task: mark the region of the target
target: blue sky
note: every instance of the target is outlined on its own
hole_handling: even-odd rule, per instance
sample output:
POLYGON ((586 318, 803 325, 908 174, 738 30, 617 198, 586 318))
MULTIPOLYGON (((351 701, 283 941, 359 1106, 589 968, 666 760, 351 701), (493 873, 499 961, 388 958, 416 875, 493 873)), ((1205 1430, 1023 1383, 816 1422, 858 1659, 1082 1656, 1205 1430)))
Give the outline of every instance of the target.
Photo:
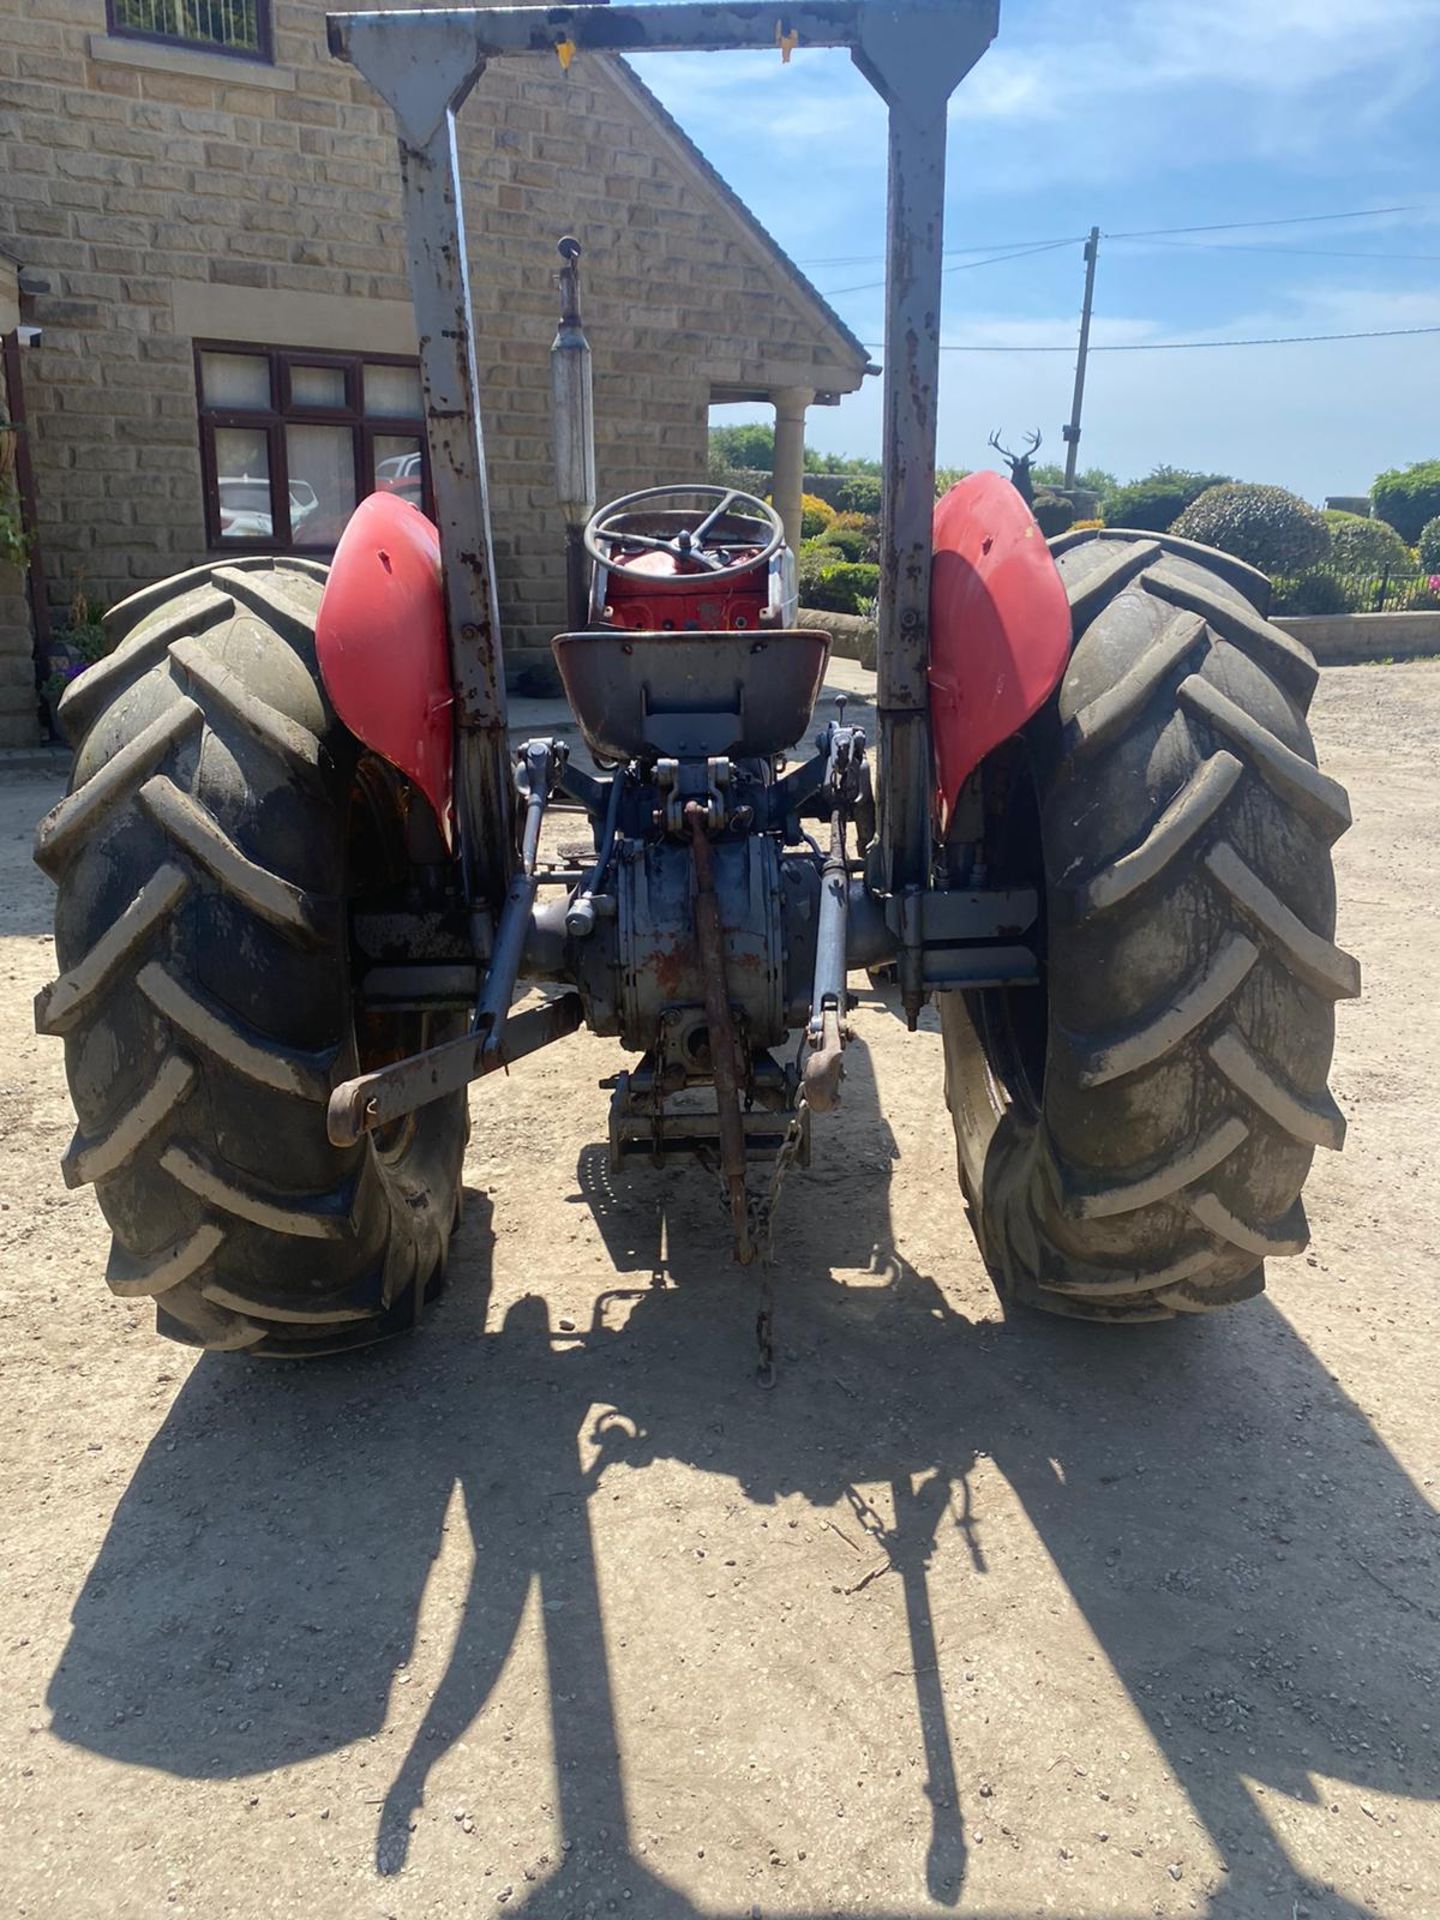
MULTIPOLYGON (((1093 222, 1109 233, 1286 218, 1296 225, 1101 243, 1092 345, 1440 325, 1440 0, 1001 0, 1001 33, 952 103, 946 245, 957 250, 946 278, 943 338, 1011 346, 1074 341, 1083 274, 1079 239, 1093 222), (1076 242, 1031 257, 973 268, 961 263, 1021 242, 1076 236, 1076 242), (1381 217, 1300 222, 1300 217, 1395 206, 1381 217)), ((1162 461, 1284 484, 1309 497, 1365 491, 1378 469, 1440 454, 1440 333, 1426 336, 1283 347, 1095 354, 1088 376, 1081 460, 1132 477, 1162 461)), ((654 56, 635 61, 645 80, 863 340, 881 341, 884 233, 885 131, 881 104, 842 54, 801 51, 784 67, 778 55, 654 56)), ((995 464, 985 440, 994 427, 1013 444, 1027 427, 1043 428, 1041 459, 1060 458, 1074 365, 1068 353, 945 354, 938 450, 943 465, 995 464)), ((861 394, 810 414, 810 444, 836 452, 879 453, 880 385, 872 379, 861 394)), ((753 408, 715 418, 765 417, 753 408)))

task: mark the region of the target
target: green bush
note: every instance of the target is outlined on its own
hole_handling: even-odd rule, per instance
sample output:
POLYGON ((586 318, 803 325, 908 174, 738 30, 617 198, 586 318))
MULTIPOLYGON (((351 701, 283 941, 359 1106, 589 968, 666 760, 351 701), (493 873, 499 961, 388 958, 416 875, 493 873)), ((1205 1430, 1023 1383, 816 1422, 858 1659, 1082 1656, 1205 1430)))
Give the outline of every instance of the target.
POLYGON ((1320 512, 1281 487, 1226 482, 1207 489, 1176 518, 1170 529, 1175 535, 1211 545, 1268 572, 1295 575, 1325 560, 1330 550, 1330 532, 1320 512))
POLYGON ((1425 523, 1418 536, 1417 549, 1419 564, 1422 572, 1431 575, 1440 573, 1440 513, 1425 523))
POLYGON ((103 603, 92 599, 80 588, 73 596, 66 615, 57 624, 51 646, 51 671, 39 689, 52 703, 57 701, 72 681, 111 651, 113 642, 103 623, 105 609, 103 603))
POLYGON ((707 475, 708 483, 737 491, 764 500, 769 494, 772 483, 768 471, 754 469, 719 466, 712 463, 707 475))
POLYGON ((1357 597, 1345 580, 1327 572, 1312 572, 1293 579, 1282 579, 1275 582, 1271 608, 1272 613, 1299 616, 1321 616, 1357 611, 1357 597))
POLYGON ((881 509, 882 488, 880 478, 870 474, 856 473, 847 476, 842 484, 835 489, 835 506, 841 512, 856 512, 868 515, 878 515, 881 509))
POLYGON ((1168 530, 1183 511, 1206 490, 1229 481, 1229 476, 1199 473, 1160 465, 1147 477, 1113 489, 1105 497, 1102 509, 1106 526, 1161 532, 1168 530))
POLYGON ((832 560, 817 556, 816 547, 824 555, 825 549, 817 542, 802 555, 800 570, 800 598, 802 604, 812 609, 857 614, 868 612, 879 595, 879 565, 832 560))
POLYGON ((1328 510, 1322 515, 1330 531, 1331 547, 1330 563, 1335 572, 1355 574, 1407 573, 1413 570, 1413 557, 1404 540, 1387 522, 1335 510, 1328 510))
POLYGON ((1062 494, 1043 491, 1036 495, 1032 509, 1036 521, 1047 538, 1053 538, 1069 529, 1075 518, 1075 511, 1072 503, 1062 494))
POLYGON ((829 527, 819 538, 818 544, 831 550, 836 557, 850 563, 875 563, 877 556, 877 534, 869 528, 835 524, 829 527))
POLYGON ((1440 515, 1440 458, 1415 463, 1403 470, 1391 470, 1379 475, 1372 486, 1372 498, 1376 515, 1390 524, 1407 544, 1415 544, 1427 522, 1440 515))

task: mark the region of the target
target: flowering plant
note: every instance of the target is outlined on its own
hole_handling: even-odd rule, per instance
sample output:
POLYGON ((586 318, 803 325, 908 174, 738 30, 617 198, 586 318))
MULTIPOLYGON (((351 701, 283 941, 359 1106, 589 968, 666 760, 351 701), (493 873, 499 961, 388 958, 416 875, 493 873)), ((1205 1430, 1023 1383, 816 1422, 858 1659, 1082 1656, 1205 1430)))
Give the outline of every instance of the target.
POLYGON ((39 689, 53 707, 74 680, 110 651, 110 641, 103 624, 103 606, 86 595, 82 589, 74 594, 67 617, 51 650, 51 671, 39 689))

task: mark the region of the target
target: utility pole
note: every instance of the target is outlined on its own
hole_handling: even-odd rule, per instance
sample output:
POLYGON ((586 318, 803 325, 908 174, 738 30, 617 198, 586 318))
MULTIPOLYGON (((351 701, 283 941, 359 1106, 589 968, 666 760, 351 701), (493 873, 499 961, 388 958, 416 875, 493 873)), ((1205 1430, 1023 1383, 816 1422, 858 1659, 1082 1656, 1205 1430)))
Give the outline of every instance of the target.
POLYGON ((1081 418, 1092 307, 1093 293, 1100 228, 1092 226, 1084 251, 1086 269, 1074 387, 1070 420, 1061 431, 1067 447, 1064 485, 1074 487, 1081 429, 1081 418))

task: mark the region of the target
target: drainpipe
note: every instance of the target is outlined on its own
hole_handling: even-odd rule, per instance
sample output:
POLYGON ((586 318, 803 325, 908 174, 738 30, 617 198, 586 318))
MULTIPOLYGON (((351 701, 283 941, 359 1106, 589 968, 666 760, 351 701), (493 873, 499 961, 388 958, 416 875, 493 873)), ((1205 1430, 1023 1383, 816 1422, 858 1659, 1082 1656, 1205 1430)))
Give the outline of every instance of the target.
POLYGON ((26 570, 35 655, 34 662, 37 688, 49 675, 53 633, 46 580, 40 549, 35 475, 28 437, 20 344, 21 330, 17 328, 5 334, 0 342, 0 361, 3 365, 3 379, 0 383, 13 442, 13 474, 27 546, 26 570))

